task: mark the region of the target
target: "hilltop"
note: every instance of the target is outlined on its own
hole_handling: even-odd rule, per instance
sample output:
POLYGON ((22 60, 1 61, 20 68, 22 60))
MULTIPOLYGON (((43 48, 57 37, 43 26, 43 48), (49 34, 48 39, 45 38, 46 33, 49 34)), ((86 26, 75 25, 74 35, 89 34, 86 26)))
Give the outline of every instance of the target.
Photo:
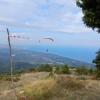
MULTIPOLYGON (((100 100, 100 94, 99 96, 100 90, 100 82, 93 77, 95 76, 85 75, 78 75, 75 70, 71 69, 70 69, 72 74, 59 74, 48 72, 37 72, 25 73, 21 74, 20 79, 17 83, 16 81, 15 84, 17 96, 17 97, 21 99, 17 99, 20 100, 25 100, 23 99, 20 98, 24 97, 26 98, 26 100, 100 100)), ((14 100, 14 93, 12 87, 11 81, 0 80, 0 100, 14 100)))

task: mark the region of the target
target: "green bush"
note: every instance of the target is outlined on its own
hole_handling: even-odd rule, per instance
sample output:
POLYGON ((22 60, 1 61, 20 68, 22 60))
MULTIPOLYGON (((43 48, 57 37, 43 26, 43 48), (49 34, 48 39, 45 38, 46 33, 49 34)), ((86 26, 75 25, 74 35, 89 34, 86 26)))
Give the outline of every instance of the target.
POLYGON ((60 66, 56 66, 56 68, 55 73, 60 74, 70 74, 71 73, 67 64, 60 66))
POLYGON ((100 78, 100 70, 96 70, 96 78, 100 78))
POLYGON ((55 78, 55 76, 53 72, 50 72, 48 76, 47 77, 47 78, 51 77, 55 78))
POLYGON ((29 68, 29 72, 35 72, 37 70, 34 68, 29 68))
POLYGON ((90 76, 91 75, 95 72, 94 71, 91 67, 88 71, 90 76))
POLYGON ((62 73, 66 74, 70 74, 71 73, 67 64, 61 66, 62 73))
POLYGON ((15 75, 20 75, 24 73, 26 71, 22 70, 17 70, 19 71, 16 71, 12 74, 15 75))
POLYGON ((38 68, 38 72, 39 71, 51 72, 52 70, 52 69, 51 65, 47 64, 43 64, 39 66, 41 67, 38 68))
POLYGON ((61 66, 56 66, 56 68, 55 73, 58 74, 62 74, 61 66))
POLYGON ((78 67, 77 66, 76 71, 79 75, 87 75, 88 73, 88 69, 84 66, 80 66, 82 67, 78 67))

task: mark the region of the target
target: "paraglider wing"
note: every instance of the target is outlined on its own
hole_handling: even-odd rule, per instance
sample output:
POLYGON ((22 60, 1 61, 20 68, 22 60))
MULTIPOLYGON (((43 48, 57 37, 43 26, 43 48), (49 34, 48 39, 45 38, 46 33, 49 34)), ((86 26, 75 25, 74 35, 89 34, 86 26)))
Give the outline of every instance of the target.
POLYGON ((44 39, 48 39, 53 41, 53 39, 51 38, 42 38, 44 39))
MULTIPOLYGON (((55 41, 51 38, 44 38, 38 41, 41 42, 41 40, 48 40, 55 41)), ((48 52, 48 48, 46 51, 48 52)))
MULTIPOLYGON (((51 38, 43 38, 42 40, 50 40, 55 41, 51 38)), ((39 40, 40 43, 42 41, 40 40, 39 40)))

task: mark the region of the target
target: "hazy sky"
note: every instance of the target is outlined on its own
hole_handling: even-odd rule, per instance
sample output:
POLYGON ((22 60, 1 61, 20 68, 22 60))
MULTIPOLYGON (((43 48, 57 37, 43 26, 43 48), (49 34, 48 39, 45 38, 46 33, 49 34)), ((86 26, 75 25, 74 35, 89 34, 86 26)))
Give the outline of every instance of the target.
POLYGON ((97 33, 96 30, 94 31, 90 28, 85 27, 84 23, 83 25, 82 17, 83 15, 81 9, 76 6, 76 4, 75 0, 0 0, 0 44, 7 44, 7 37, 6 28, 8 28, 10 32, 10 34, 13 34, 31 38, 31 40, 25 39, 11 39, 11 43, 15 45, 40 45, 39 40, 45 37, 50 37, 54 39, 54 42, 50 41, 42 42, 42 44, 58 45, 73 46, 82 46, 99 47, 100 43, 100 34, 97 33))

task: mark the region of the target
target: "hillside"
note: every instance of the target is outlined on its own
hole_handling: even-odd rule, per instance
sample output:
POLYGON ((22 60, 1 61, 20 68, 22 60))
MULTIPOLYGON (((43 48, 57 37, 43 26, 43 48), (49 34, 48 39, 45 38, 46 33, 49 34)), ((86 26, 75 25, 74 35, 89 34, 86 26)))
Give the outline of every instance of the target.
MULTIPOLYGON (((13 59, 13 66, 14 70, 18 70, 22 69, 26 70, 30 67, 37 67, 41 64, 47 63, 50 64, 54 65, 57 64, 68 64, 70 66, 83 66, 90 67, 94 67, 94 65, 89 63, 84 62, 73 59, 72 59, 65 57, 60 56, 49 53, 45 53, 30 51, 23 49, 25 48, 18 47, 14 47, 12 50, 13 56, 14 54, 13 59)), ((0 72, 6 72, 10 70, 10 61, 9 50, 8 46, 0 46, 0 72)))
MULTIPOLYGON (((17 82, 15 82, 17 97, 21 99, 17 99, 19 100, 26 100, 21 97, 25 97, 26 99, 27 100, 100 100, 100 84, 99 80, 94 79, 94 77, 93 76, 89 76, 83 75, 85 76, 74 74, 76 73, 70 74, 55 74, 54 72, 53 76, 50 72, 35 72, 31 73, 26 73, 22 74, 19 81, 17 82)), ((12 89, 12 86, 11 81, 2 81, 4 80, 0 81, 0 100, 15 100, 14 97, 14 93, 12 89)))

